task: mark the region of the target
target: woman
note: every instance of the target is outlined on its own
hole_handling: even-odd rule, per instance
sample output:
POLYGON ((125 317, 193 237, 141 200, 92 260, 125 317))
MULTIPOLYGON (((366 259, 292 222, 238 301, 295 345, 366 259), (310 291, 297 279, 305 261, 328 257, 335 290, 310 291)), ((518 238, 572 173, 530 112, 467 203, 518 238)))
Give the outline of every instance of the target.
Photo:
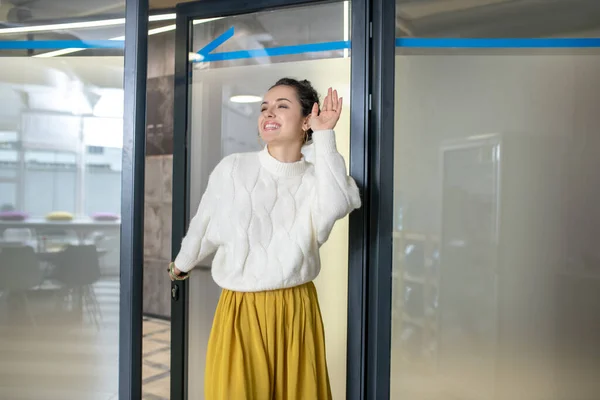
POLYGON ((361 205, 359 192, 353 179, 347 175, 344 159, 337 150, 333 128, 340 117, 343 102, 335 90, 329 89, 320 112, 318 95, 309 82, 285 78, 278 81, 265 95, 258 121, 259 134, 267 146, 259 152, 230 155, 224 158, 213 171, 197 212, 191 222, 176 259, 169 267, 170 279, 186 279, 190 270, 203 259, 216 251, 212 266, 212 277, 223 290, 218 304, 208 345, 205 380, 205 396, 207 400, 270 400, 274 399, 323 400, 332 399, 326 362, 323 326, 315 287, 312 282, 320 271, 319 248, 327 239, 336 221, 361 205), (314 141, 315 163, 305 162, 301 152, 303 145, 314 141))

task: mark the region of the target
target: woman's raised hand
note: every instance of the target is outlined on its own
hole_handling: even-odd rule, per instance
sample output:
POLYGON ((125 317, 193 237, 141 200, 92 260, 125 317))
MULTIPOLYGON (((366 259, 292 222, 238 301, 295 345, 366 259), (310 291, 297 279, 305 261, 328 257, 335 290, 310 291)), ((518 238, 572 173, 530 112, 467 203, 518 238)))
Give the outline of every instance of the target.
POLYGON ((309 126, 313 131, 334 129, 335 126, 340 117, 342 109, 343 99, 338 97, 337 90, 333 90, 330 86, 328 93, 323 102, 323 104, 320 114, 317 102, 314 104, 309 122, 309 126))

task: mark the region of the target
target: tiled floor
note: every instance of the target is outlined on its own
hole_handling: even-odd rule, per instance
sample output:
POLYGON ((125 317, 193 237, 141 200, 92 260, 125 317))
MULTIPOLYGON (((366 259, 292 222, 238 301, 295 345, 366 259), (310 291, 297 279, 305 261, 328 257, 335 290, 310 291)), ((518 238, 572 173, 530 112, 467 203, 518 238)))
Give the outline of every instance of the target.
POLYGON ((69 309, 74 303, 48 287, 28 292, 26 304, 25 297, 16 296, 13 302, 8 295, 0 296, 0 400, 112 400, 117 398, 118 386, 118 362, 119 284, 117 279, 107 278, 95 283, 92 290, 97 307, 96 312, 97 323, 95 325, 87 302, 81 314, 69 309))
POLYGON ((143 329, 143 353, 142 374, 143 384, 142 388, 143 394, 143 399, 152 400, 164 400, 169 399, 170 381, 170 372, 169 368, 170 362, 170 322, 161 320, 149 318, 144 318, 143 329))
MULTIPOLYGON (((86 308, 81 320, 74 319, 63 311, 57 312, 57 305, 61 305, 62 297, 43 291, 29 293, 28 300, 30 315, 12 309, 23 308, 22 300, 18 297, 16 303, 8 301, 8 297, 0 295, 0 400, 114 400, 118 398, 118 362, 119 284, 117 279, 106 278, 96 283, 93 288, 98 306, 98 325, 92 322, 89 312, 86 308)), ((170 322, 145 317, 143 327, 143 399, 152 400, 169 399, 170 322)))

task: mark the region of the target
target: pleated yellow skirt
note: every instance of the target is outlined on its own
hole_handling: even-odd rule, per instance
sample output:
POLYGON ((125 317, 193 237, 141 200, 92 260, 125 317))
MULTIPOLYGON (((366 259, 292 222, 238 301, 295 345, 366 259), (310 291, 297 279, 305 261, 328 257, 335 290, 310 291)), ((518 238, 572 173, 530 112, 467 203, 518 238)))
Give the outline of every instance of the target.
POLYGON ((332 398, 327 368, 323 325, 315 285, 311 282, 294 288, 260 292, 237 292, 223 290, 218 304, 208 345, 205 378, 205 400, 328 400, 332 398))

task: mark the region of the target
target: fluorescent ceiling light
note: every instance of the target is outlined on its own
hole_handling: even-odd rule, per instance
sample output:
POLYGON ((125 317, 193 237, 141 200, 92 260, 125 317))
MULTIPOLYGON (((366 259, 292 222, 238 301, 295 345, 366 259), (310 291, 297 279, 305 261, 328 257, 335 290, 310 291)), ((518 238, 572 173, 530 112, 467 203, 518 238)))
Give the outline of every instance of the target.
POLYGON ((122 25, 126 22, 124 18, 118 18, 120 19, 101 20, 69 23, 33 26, 29 26, 10 28, 6 28, 0 29, 0 34, 28 33, 33 32, 50 31, 54 31, 72 29, 92 28, 97 27, 105 27, 118 25, 122 25))
POLYGON ((250 95, 236 95, 231 97, 230 96, 230 101, 236 103, 254 103, 261 102, 262 98, 258 96, 250 95))
POLYGON ((113 90, 107 91, 101 96, 93 108, 93 115, 97 117, 116 118, 123 118, 124 91, 122 89, 113 90))
MULTIPOLYGON (((44 58, 55 57, 72 53, 84 50, 80 48, 68 48, 35 55, 32 57, 44 58)), ((177 25, 173 24, 162 27, 151 29, 148 31, 148 35, 153 35, 166 32, 175 30, 177 25)), ((193 25, 209 22, 216 20, 222 19, 224 17, 215 17, 217 18, 212 18, 196 20, 193 21, 193 25)), ((125 40, 125 36, 120 36, 109 39, 110 40, 122 41, 125 40)), ((164 14, 171 16, 176 14, 164 14)), ((192 59, 190 54, 190 61, 192 59)), ((195 57, 193 60, 196 60, 195 57)))
POLYGON ((498 135, 493 133, 489 133, 487 134, 483 134, 473 135, 468 137, 468 140, 484 140, 494 138, 498 136, 498 135))
POLYGON ((168 14, 164 14, 149 16, 149 21, 152 22, 168 20, 172 20, 176 19, 176 15, 175 13, 172 13, 168 14))
MULTIPOLYGON (((47 58, 60 56, 84 50, 86 50, 82 48, 65 48, 67 49, 62 49, 45 53, 37 54, 39 55, 35 55, 32 57, 41 58, 47 58)), ((120 36, 118 37, 112 38, 109 40, 122 41, 126 38, 124 36, 120 36)))
POLYGON ((55 57, 64 55, 72 53, 83 50, 85 49, 75 48, 66 48, 68 49, 63 49, 45 53, 44 53, 32 56, 34 57, 43 58, 55 57))
MULTIPOLYGON (((175 30, 177 25, 173 24, 172 25, 168 25, 163 27, 156 28, 149 30, 148 34, 151 35, 162 33, 175 30)), ((211 18, 195 20, 191 24, 196 25, 221 19, 224 17, 214 17, 216 18, 211 18)))
MULTIPOLYGON (((72 29, 81 29, 113 26, 125 24, 125 18, 118 18, 116 19, 112 19, 91 21, 87 21, 67 23, 30 26, 17 27, 13 28, 4 28, 0 29, 0 34, 28 33, 32 32, 53 31, 72 29)), ((148 21, 152 22, 169 20, 173 20, 176 18, 176 14, 172 13, 170 14, 163 14, 150 16, 148 21)))

